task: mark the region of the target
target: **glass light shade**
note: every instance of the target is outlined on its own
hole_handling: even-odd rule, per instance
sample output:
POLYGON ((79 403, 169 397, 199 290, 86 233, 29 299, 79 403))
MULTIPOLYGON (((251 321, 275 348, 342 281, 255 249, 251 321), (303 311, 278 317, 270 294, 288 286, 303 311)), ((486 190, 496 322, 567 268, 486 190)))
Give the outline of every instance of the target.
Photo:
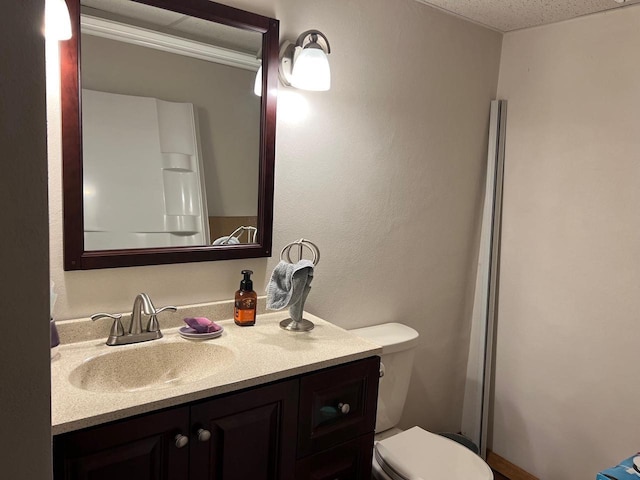
POLYGON ((291 83, 295 87, 301 89, 315 91, 324 91, 329 90, 331 81, 330 68, 327 56, 321 48, 304 48, 296 58, 293 65, 291 83))
POLYGON ((255 80, 254 83, 254 94, 257 96, 261 96, 262 90, 262 66, 260 66, 256 74, 255 80))
POLYGON ((69 40, 72 36, 72 32, 69 12, 65 0, 46 0, 45 7, 45 34, 47 39, 56 40, 69 40))

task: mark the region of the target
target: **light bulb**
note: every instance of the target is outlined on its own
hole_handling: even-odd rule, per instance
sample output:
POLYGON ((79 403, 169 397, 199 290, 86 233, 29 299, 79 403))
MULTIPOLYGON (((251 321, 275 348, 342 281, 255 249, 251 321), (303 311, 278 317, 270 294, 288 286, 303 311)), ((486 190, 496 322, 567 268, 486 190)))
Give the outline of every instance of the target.
POLYGON ((327 56, 321 48, 304 48, 295 60, 292 71, 291 84, 295 87, 300 89, 316 91, 325 91, 330 89, 331 78, 330 77, 330 68, 327 56))
POLYGON ((56 40, 69 40, 72 36, 72 32, 69 12, 66 4, 64 0, 46 0, 45 9, 45 34, 47 39, 56 40))
POLYGON ((254 85, 254 94, 257 96, 261 96, 262 92, 262 66, 260 66, 256 74, 254 85))

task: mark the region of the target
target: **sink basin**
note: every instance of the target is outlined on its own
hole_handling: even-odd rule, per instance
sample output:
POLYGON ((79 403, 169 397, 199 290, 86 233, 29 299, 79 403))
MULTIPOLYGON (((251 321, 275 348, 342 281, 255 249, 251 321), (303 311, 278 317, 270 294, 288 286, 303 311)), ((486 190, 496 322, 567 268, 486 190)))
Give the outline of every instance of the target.
POLYGON ((74 386, 86 390, 100 392, 115 392, 136 391, 172 387, 201 380, 218 372, 233 361, 234 355, 231 350, 223 346, 201 343, 188 342, 190 343, 167 343, 130 347, 113 347, 115 351, 89 358, 71 372, 69 379, 74 386))

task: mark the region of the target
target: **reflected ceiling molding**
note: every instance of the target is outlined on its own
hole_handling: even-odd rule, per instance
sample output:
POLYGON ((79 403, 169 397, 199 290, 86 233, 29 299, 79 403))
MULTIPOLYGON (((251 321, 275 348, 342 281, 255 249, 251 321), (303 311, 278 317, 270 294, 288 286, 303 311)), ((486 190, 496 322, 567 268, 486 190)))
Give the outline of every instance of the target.
POLYGON ((178 54, 216 63, 252 71, 257 71, 260 66, 260 61, 255 56, 200 42, 125 24, 88 15, 82 13, 81 18, 82 33, 159 50, 171 53, 178 54))

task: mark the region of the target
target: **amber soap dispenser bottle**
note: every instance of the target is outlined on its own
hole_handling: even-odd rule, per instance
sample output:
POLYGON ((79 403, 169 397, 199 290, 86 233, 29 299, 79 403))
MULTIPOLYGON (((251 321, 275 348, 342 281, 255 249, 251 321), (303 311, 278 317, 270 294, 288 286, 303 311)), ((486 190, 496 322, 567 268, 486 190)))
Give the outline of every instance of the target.
POLYGON ((253 283, 251 279, 253 271, 249 270, 244 270, 241 272, 244 276, 243 280, 240 283, 240 289, 235 293, 234 316, 235 323, 240 326, 250 326, 255 325, 257 301, 257 295, 255 291, 253 291, 253 283))

